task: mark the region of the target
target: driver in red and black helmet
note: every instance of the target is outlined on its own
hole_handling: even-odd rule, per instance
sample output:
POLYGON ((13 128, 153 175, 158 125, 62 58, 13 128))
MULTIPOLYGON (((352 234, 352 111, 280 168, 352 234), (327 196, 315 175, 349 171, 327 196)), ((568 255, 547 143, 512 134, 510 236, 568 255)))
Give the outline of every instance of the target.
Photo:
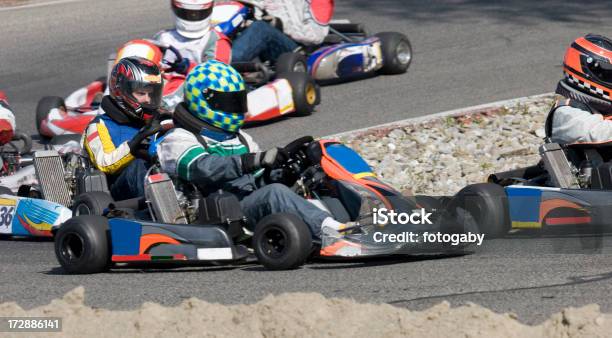
POLYGON ((156 64, 149 60, 139 57, 128 57, 120 60, 112 69, 109 81, 109 87, 110 95, 105 96, 102 100, 98 115, 87 127, 84 135, 83 146, 94 166, 106 174, 109 180, 111 196, 116 199, 126 199, 144 196, 144 180, 149 164, 143 159, 146 149, 142 149, 143 142, 160 129, 159 121, 153 117, 158 114, 162 96, 163 81, 160 70, 156 64))
POLYGON ((560 97, 549 114, 546 123, 546 134, 550 141, 562 144, 594 144, 612 142, 612 40, 604 36, 592 34, 588 34, 575 40, 567 50, 565 56, 563 66, 564 77, 558 84, 556 92, 560 97))

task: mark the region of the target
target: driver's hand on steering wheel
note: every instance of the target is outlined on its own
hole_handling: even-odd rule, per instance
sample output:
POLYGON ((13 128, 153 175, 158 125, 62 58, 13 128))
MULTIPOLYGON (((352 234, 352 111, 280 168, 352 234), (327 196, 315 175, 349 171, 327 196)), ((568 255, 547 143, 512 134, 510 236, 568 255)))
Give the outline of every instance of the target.
POLYGON ((287 161, 287 157, 285 152, 280 148, 273 148, 263 152, 251 153, 241 155, 242 168, 244 173, 248 173, 253 172, 262 168, 271 170, 280 167, 283 163, 287 161))

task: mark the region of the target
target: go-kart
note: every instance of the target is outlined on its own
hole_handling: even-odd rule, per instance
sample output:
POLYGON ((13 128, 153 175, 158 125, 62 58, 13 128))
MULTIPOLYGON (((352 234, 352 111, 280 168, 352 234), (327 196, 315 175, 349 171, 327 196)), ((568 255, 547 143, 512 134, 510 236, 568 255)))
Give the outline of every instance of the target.
MULTIPOLYGON (((293 72, 286 72, 255 81, 247 81, 249 91, 247 101, 248 111, 245 122, 256 122, 269 120, 290 114, 301 116, 310 115, 320 102, 320 92, 318 87, 307 74, 293 72)), ((75 91, 65 99, 54 96, 43 97, 38 103, 36 110, 36 122, 38 131, 41 136, 47 138, 60 135, 73 134, 82 134, 87 126, 95 117, 102 98, 106 90, 106 78, 102 77, 86 86, 75 91)), ((162 107, 166 110, 172 112, 178 103, 183 102, 183 86, 186 76, 174 71, 176 65, 181 64, 183 59, 179 51, 171 46, 158 45, 164 54, 169 51, 175 55, 173 64, 162 64, 164 82, 162 107)), ((109 57, 109 64, 114 63, 115 55, 109 57)))
POLYGON ((459 233, 477 230, 472 217, 467 213, 455 208, 452 200, 439 210, 432 225, 413 225, 375 224, 371 221, 373 208, 382 207, 409 212, 423 207, 434 212, 441 206, 436 199, 420 196, 412 198, 406 197, 376 178, 369 167, 357 153, 339 142, 327 140, 314 141, 310 136, 293 142, 283 149, 288 159, 279 169, 266 171, 262 178, 265 182, 285 184, 309 201, 328 212, 341 222, 358 222, 340 232, 324 228, 320 237, 315 237, 303 221, 292 214, 271 214, 260 221, 250 234, 245 228, 245 219, 238 200, 234 195, 221 191, 204 197, 194 184, 170 177, 153 166, 145 180, 145 197, 136 201, 113 201, 109 194, 103 191, 88 192, 76 197, 72 207, 76 216, 60 227, 55 238, 55 252, 60 265, 69 273, 96 273, 115 267, 156 263, 197 264, 208 261, 236 262, 242 259, 248 254, 247 247, 252 248, 259 262, 267 268, 274 270, 298 268, 313 254, 328 257, 355 257, 458 252, 464 250, 467 244, 453 246, 447 243, 381 243, 373 238, 377 234, 397 234, 409 231, 416 233, 430 232, 459 233))
MULTIPOLYGON (((273 64, 254 61, 258 68, 271 72, 282 73, 290 71, 297 72, 307 72, 318 82, 331 83, 357 79, 375 74, 400 74, 406 72, 412 60, 412 49, 409 39, 403 34, 396 32, 383 32, 370 36, 362 24, 354 24, 347 20, 333 20, 330 24, 330 32, 321 45, 317 46, 302 46, 300 52, 285 53, 273 64)), ((218 31, 230 37, 234 36, 242 30, 250 20, 255 20, 254 13, 255 8, 265 13, 265 9, 250 1, 225 1, 215 5, 212 16, 212 21, 218 31)))
POLYGON ((540 147, 541 161, 533 166, 489 175, 488 182, 466 187, 462 192, 473 205, 482 210, 480 217, 490 224, 491 235, 502 237, 511 229, 540 229, 562 227, 589 229, 609 227, 612 223, 612 164, 609 157, 610 144, 582 144, 562 145, 548 141, 540 147))
POLYGON ((30 153, 32 141, 28 135, 21 132, 16 132, 12 142, 0 148, 0 157, 3 163, 0 172, 0 235, 4 236, 33 237, 52 237, 53 230, 72 217, 72 211, 64 205, 46 199, 35 190, 29 188, 38 184, 37 174, 43 172, 46 168, 44 156, 37 156, 37 153, 30 153), (24 144, 19 146, 19 141, 24 144))

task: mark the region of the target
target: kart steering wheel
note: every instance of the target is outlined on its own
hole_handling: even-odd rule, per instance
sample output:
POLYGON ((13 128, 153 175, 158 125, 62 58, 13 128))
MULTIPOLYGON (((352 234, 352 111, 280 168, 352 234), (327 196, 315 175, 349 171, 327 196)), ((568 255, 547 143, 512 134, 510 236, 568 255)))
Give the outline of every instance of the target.
POLYGON ((167 51, 170 51, 175 56, 175 60, 174 61, 170 63, 165 61, 165 60, 161 62, 163 62, 163 66, 167 66, 168 67, 163 69, 164 72, 172 72, 176 70, 177 66, 183 63, 184 62, 184 58, 178 49, 171 45, 162 44, 158 42, 156 42, 156 44, 160 49, 164 55, 165 55, 167 51))
POLYGON ((306 160, 305 150, 315 139, 311 136, 303 136, 291 142, 281 149, 282 152, 286 159, 278 168, 270 169, 266 168, 263 174, 263 179, 266 184, 275 183, 282 183, 289 186, 293 185, 298 178, 301 171, 306 160), (279 178, 272 178, 272 172, 276 171, 280 171, 279 178))

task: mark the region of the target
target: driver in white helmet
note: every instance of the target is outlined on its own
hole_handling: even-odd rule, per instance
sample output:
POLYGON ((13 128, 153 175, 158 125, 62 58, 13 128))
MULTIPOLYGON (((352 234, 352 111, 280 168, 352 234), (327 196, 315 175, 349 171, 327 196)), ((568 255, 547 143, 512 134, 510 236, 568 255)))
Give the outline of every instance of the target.
MULTIPOLYGON (((185 61, 184 67, 188 68, 193 65, 198 64, 212 59, 226 63, 229 63, 231 59, 231 43, 229 39, 222 34, 212 29, 211 22, 211 15, 213 10, 214 0, 171 0, 171 6, 173 14, 175 18, 175 28, 162 31, 156 34, 155 39, 161 43, 170 45, 179 50, 185 61)), ((164 60, 170 63, 174 63, 175 54, 170 53, 166 53, 164 60)))

